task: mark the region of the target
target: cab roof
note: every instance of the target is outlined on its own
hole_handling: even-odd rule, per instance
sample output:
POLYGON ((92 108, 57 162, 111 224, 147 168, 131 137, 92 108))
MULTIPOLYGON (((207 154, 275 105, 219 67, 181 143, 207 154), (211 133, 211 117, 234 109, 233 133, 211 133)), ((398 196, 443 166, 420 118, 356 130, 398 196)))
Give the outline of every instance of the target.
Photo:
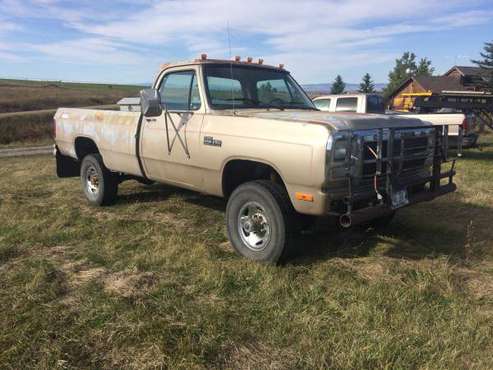
POLYGON ((246 66, 250 67, 263 68, 287 72, 284 68, 284 64, 280 64, 277 66, 263 64, 263 59, 258 59, 258 61, 255 61, 250 57, 243 61, 238 57, 232 60, 222 59, 209 59, 206 55, 204 59, 204 53, 201 57, 193 60, 161 64, 160 71, 173 67, 178 67, 192 65, 219 64, 231 64, 235 66, 246 66))

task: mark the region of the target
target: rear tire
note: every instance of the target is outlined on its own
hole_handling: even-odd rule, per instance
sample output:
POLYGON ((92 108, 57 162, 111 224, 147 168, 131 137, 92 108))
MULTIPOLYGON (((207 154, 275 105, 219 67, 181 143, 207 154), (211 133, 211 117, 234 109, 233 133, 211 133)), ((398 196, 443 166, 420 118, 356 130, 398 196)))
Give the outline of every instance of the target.
POLYGON ((91 205, 104 206, 112 204, 116 199, 119 181, 118 180, 118 176, 106 168, 100 154, 91 154, 84 157, 81 165, 80 178, 84 194, 91 205))
POLYGON ((258 180, 242 184, 236 188, 228 200, 226 211, 227 230, 229 238, 235 250, 241 255, 255 261, 275 264, 286 254, 293 242, 296 229, 295 212, 288 195, 282 186, 267 180, 258 180))

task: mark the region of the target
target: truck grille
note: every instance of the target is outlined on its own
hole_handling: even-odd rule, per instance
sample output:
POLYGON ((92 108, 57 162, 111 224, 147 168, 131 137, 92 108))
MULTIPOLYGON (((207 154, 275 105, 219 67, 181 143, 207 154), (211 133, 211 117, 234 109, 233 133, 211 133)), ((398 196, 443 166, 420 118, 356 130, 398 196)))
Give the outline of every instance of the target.
MULTIPOLYGON (((388 139, 382 139, 382 163, 381 172, 386 174, 388 164, 387 160, 389 160, 394 170, 398 170, 400 173, 421 170, 425 167, 426 161, 433 153, 433 148, 429 139, 431 133, 423 134, 419 130, 419 136, 415 136, 414 131, 408 131, 403 135, 397 135, 393 142, 392 149, 391 158, 389 158, 389 143, 388 139)), ((370 141, 363 139, 363 156, 364 164, 361 173, 363 177, 374 176, 377 171, 377 161, 374 154, 378 152, 378 143, 374 138, 370 141)))
POLYGON ((393 178, 408 183, 419 182, 421 178, 429 177, 435 149, 436 136, 435 127, 429 127, 379 129, 363 130, 340 132, 335 138, 329 160, 327 176, 327 185, 333 192, 347 185, 347 178, 349 174, 355 191, 362 191, 368 188, 373 189, 375 175, 379 187, 386 185, 387 174, 391 173, 393 178))
POLYGON ((366 207, 370 204, 378 204, 381 200, 380 195, 388 198, 395 189, 406 189, 410 196, 428 189, 433 189, 440 185, 440 178, 453 177, 453 169, 448 173, 441 175, 440 168, 444 155, 447 151, 446 130, 441 126, 379 128, 370 130, 342 131, 335 133, 327 144, 327 164, 326 181, 323 189, 329 196, 331 200, 330 207, 337 212, 342 213, 347 211, 347 205, 349 200, 353 210, 366 207))

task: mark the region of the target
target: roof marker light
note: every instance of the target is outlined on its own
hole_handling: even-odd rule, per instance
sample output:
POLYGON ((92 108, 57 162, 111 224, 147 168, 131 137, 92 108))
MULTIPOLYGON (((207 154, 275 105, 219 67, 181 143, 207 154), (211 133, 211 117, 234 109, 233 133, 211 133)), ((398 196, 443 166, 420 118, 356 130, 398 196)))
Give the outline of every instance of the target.
POLYGON ((258 64, 261 65, 263 64, 264 60, 261 58, 258 59, 258 64))
POLYGON ((279 68, 282 69, 284 68, 284 64, 279 64, 279 68))
POLYGON ((247 63, 252 63, 253 59, 252 57, 247 57, 247 63))
POLYGON ((240 62, 241 58, 240 56, 235 56, 235 60, 236 62, 240 62))
POLYGON ((201 60, 207 60, 207 55, 208 54, 205 53, 201 54, 201 60))

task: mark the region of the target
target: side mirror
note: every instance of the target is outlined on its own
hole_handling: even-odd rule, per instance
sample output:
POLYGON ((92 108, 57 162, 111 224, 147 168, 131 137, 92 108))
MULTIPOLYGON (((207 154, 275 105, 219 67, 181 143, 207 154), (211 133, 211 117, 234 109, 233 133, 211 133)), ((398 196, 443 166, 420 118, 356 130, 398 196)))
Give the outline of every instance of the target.
POLYGON ((162 113, 161 97, 159 91, 155 89, 145 89, 140 92, 140 97, 141 111, 145 117, 156 117, 161 115, 162 113))

